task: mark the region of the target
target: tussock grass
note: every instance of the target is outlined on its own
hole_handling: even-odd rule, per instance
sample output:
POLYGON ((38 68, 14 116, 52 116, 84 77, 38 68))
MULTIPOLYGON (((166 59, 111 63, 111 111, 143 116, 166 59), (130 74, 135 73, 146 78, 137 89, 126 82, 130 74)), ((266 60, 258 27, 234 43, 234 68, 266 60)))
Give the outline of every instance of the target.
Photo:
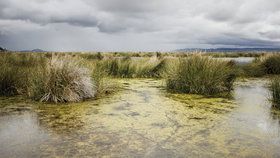
POLYGON ((106 68, 109 75, 114 77, 127 78, 145 78, 154 77, 158 78, 161 77, 161 73, 164 71, 166 63, 167 63, 166 59, 148 58, 136 59, 132 59, 129 57, 125 57, 127 58, 119 58, 109 59, 104 62, 106 68))
POLYGON ((96 90, 94 82, 91 78, 90 73, 88 69, 80 66, 77 61, 74 60, 67 56, 63 57, 56 56, 52 56, 47 62, 46 66, 37 74, 37 81, 34 96, 37 99, 43 102, 56 102, 54 103, 62 102, 77 102, 85 99, 94 97, 96 90))
POLYGON ((265 69, 262 63, 257 60, 259 59, 255 60, 251 63, 239 66, 242 72, 241 71, 240 76, 251 77, 261 77, 265 75, 266 75, 265 70, 265 69))
POLYGON ((241 68, 243 71, 243 75, 247 77, 261 77, 265 75, 269 75, 280 74, 280 55, 278 54, 273 54, 269 53, 271 54, 266 54, 256 58, 255 59, 252 63, 245 65, 244 64, 241 68))
POLYGON ((227 62, 215 59, 205 56, 198 55, 194 55, 187 58, 179 60, 179 62, 175 63, 169 69, 168 74, 166 80, 166 85, 168 90, 173 92, 190 93, 195 94, 210 95, 214 95, 225 92, 229 92, 232 90, 234 79, 235 81, 235 75, 232 70, 232 66, 227 62))
POLYGON ((88 68, 91 72, 91 76, 94 81, 96 90, 96 96, 99 97, 109 94, 113 93, 119 90, 120 88, 119 84, 115 80, 111 79, 109 75, 108 76, 108 71, 105 63, 107 62, 104 60, 97 61, 93 62, 89 61, 85 60, 87 61, 83 61, 83 65, 88 68))
POLYGON ((0 59, 0 95, 10 96, 15 95, 24 94, 30 96, 32 92, 32 89, 33 73, 38 71, 38 65, 44 65, 47 58, 43 55, 28 54, 18 53, 3 53, 5 54, 0 54, 1 58, 0 59))
POLYGON ((94 97, 98 90, 94 80, 98 78, 92 78, 92 75, 89 69, 82 65, 78 57, 73 57, 69 55, 65 54, 44 53, 40 54, 30 53, 7 53, 1 54, 0 63, 0 95, 10 96, 15 95, 23 95, 45 102, 75 102, 94 97))
POLYGON ((271 79, 269 88, 270 88, 271 95, 272 97, 273 106, 279 108, 280 108, 280 77, 276 77, 272 79, 271 79))
POLYGON ((213 95, 231 91, 235 77, 236 72, 247 77, 259 77, 268 74, 280 74, 280 55, 274 54, 265 55, 255 54, 216 54, 201 53, 200 55, 194 55, 198 52, 174 53, 150 52, 122 53, 117 52, 113 53, 0 53, 0 95, 25 95, 34 99, 49 102, 66 102, 79 101, 96 96, 99 96, 116 91, 117 85, 111 84, 114 77, 121 78, 165 78, 167 89, 174 92, 202 94, 205 95, 213 95), (258 58, 252 63, 247 65, 237 66, 229 62, 213 58, 208 56, 219 57, 222 55, 231 57, 246 56, 253 56, 258 58))
POLYGON ((20 94, 20 91, 21 93, 23 87, 25 87, 24 85, 24 81, 18 79, 21 78, 25 78, 25 71, 21 70, 18 69, 12 66, 10 66, 6 64, 1 64, 0 69, 1 69, 0 74, 0 95, 8 96, 20 94))
MULTIPOLYGON (((104 57, 101 52, 96 52, 98 53, 93 53, 79 54, 79 56, 85 59, 90 60, 102 60, 104 57)), ((74 55, 76 55, 75 53, 74 55)))
POLYGON ((261 61, 264 68, 265 73, 268 74, 280 74, 280 55, 278 54, 274 54, 276 55, 271 55, 264 57, 263 57, 262 61, 261 61))

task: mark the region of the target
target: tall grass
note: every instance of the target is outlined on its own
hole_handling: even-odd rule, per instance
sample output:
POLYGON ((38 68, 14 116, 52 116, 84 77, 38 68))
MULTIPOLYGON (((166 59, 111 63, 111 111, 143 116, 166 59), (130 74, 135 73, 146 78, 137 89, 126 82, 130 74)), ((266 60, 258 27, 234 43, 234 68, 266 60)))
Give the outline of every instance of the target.
POLYGON ((119 84, 108 75, 107 64, 106 66, 107 61, 105 60, 101 60, 95 61, 93 62, 88 60, 84 60, 83 63, 83 65, 89 69, 91 73, 91 76, 94 81, 96 90, 96 96, 99 97, 104 95, 113 93, 119 90, 119 84))
POLYGON ((266 74, 265 69, 262 63, 256 60, 251 63, 243 65, 238 66, 241 70, 242 71, 240 75, 240 76, 251 77, 261 77, 265 75, 266 74))
POLYGON ((280 74, 280 55, 278 54, 273 54, 269 53, 271 54, 263 54, 262 56, 256 57, 254 61, 252 63, 240 66, 241 70, 243 71, 243 75, 247 77, 261 77, 265 75, 278 74, 280 74))
POLYGON ((1 71, 0 72, 0 95, 3 95, 8 96, 20 94, 21 91, 22 93, 24 86, 24 81, 18 79, 21 78, 25 78, 25 71, 20 70, 12 66, 10 66, 6 64, 1 64, 0 67, 1 71))
POLYGON ((12 95, 25 94, 29 96, 31 95, 33 73, 38 71, 38 65, 44 65, 46 58, 44 55, 40 54, 41 55, 30 54, 8 53, 4 53, 6 54, 1 54, 0 63, 0 95, 10 96, 12 95))
POLYGON ((268 74, 280 74, 280 55, 278 54, 274 54, 276 55, 270 55, 266 57, 262 57, 265 58, 261 60, 263 61, 261 61, 264 68, 265 73, 268 74))
POLYGON ((74 60, 67 56, 63 57, 56 56, 52 56, 47 62, 46 66, 37 74, 36 86, 34 94, 34 97, 39 100, 45 102, 76 102, 85 99, 94 97, 96 91, 95 86, 91 78, 89 70, 85 68, 80 66, 77 61, 74 60))
POLYGON ((273 106, 279 108, 280 108, 280 77, 276 77, 272 79, 271 78, 270 85, 270 90, 272 98, 273 106))
POLYGON ((104 62, 106 68, 105 68, 110 76, 124 78, 143 78, 154 77, 159 78, 164 70, 167 62, 166 59, 148 58, 136 59, 132 59, 129 57, 127 58, 119 58, 109 59, 104 62))
POLYGON ((229 92, 232 90, 234 79, 235 81, 235 75, 232 70, 232 66, 227 62, 215 59, 205 56, 198 55, 194 55, 184 59, 181 59, 178 63, 171 67, 168 73, 166 81, 167 89, 171 91, 186 93, 198 94, 207 95, 214 95, 225 92, 229 92))
POLYGON ((90 60, 102 60, 104 57, 101 52, 96 52, 98 53, 91 53, 79 54, 79 56, 85 59, 90 60))
POLYGON ((5 54, 1 54, 0 63, 0 95, 5 95, 9 96, 14 95, 25 95, 32 98, 45 102, 73 102, 82 100, 88 98, 94 97, 96 92, 96 88, 90 72, 87 68, 83 67, 77 60, 77 59, 64 54, 57 55, 53 54, 12 53, 7 53, 5 54))
POLYGON ((267 75, 280 74, 280 55, 276 54, 266 54, 256 58, 255 59, 252 63, 242 66, 242 69, 245 75, 245 76, 254 77, 261 77, 265 75, 267 75))

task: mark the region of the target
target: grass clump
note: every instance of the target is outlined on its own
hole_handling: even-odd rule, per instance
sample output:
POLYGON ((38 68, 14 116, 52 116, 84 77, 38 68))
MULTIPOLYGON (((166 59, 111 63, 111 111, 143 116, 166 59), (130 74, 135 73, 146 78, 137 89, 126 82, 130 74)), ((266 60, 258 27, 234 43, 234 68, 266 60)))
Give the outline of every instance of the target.
POLYGON ((79 54, 79 56, 87 60, 102 60, 104 57, 101 52, 96 52, 98 53, 93 53, 79 54))
POLYGON ((116 77, 127 78, 132 78, 136 68, 133 64, 130 58, 128 58, 130 57, 126 58, 118 59, 120 58, 110 59, 104 62, 106 69, 108 73, 108 75, 116 77))
POLYGON ((273 106, 279 108, 280 108, 280 77, 276 77, 272 79, 271 79, 269 88, 270 88, 271 95, 272 97, 273 106))
POLYGON ((56 53, 4 53, 0 55, 0 95, 4 96, 23 95, 42 102, 75 102, 109 93, 115 92, 117 89, 113 81, 108 81, 107 77, 108 75, 106 67, 103 60, 97 58, 97 60, 83 60, 84 58, 74 54, 56 53))
POLYGON ((5 64, 0 66, 0 69, 2 69, 0 72, 0 95, 5 96, 10 96, 20 94, 21 91, 24 86, 24 82, 21 80, 18 79, 20 78, 24 78, 25 76, 25 72, 20 70, 15 67, 5 64))
POLYGON ((251 63, 239 66, 241 70, 242 71, 240 76, 251 77, 261 77, 265 75, 266 74, 263 66, 262 63, 255 61, 254 61, 251 63))
POLYGON ((271 55, 267 57, 264 60, 263 58, 262 64, 264 68, 264 70, 266 74, 280 74, 280 55, 278 54, 274 54, 276 55, 271 55))
POLYGON ((89 61, 84 61, 84 66, 88 68, 91 72, 91 76, 94 81, 96 90, 96 97, 99 97, 116 92, 121 89, 120 88, 118 82, 116 82, 116 80, 110 78, 109 74, 108 76, 107 64, 106 66, 107 61, 105 60, 100 60, 102 61, 97 61, 93 62, 89 61))
POLYGON ((45 63, 46 59, 47 58, 42 55, 38 55, 26 53, 27 54, 13 53, 5 53, 0 55, 1 56, 0 61, 0 95, 5 96, 22 95, 26 95, 30 96, 30 95, 32 91, 32 84, 33 76, 32 74, 38 70, 37 68, 39 64, 42 65, 45 63))
POLYGON ((240 66, 243 72, 243 76, 250 77, 261 77, 267 75, 269 75, 280 74, 280 55, 276 54, 266 54, 256 58, 255 59, 252 63, 240 66))
POLYGON ((91 78, 89 70, 79 65, 78 62, 66 56, 62 57, 56 56, 52 56, 47 62, 45 67, 38 73, 35 86, 36 86, 34 94, 35 99, 39 100, 43 102, 56 102, 54 103, 63 102, 77 102, 85 99, 94 97, 96 91, 94 82, 91 78))
POLYGON ((168 61, 167 59, 163 59, 159 61, 149 72, 151 77, 159 78, 163 76, 164 72, 165 73, 168 66, 168 61))
POLYGON ((105 68, 110 76, 124 78, 147 78, 152 77, 159 78, 164 70, 165 69, 166 61, 165 59, 150 58, 134 59, 129 58, 131 57, 127 57, 125 58, 119 58, 109 59, 104 62, 107 68, 105 68))
POLYGON ((235 79, 235 75, 232 70, 232 65, 225 61, 217 60, 219 59, 214 59, 210 57, 198 55, 194 55, 183 59, 179 60, 179 62, 170 68, 170 70, 168 73, 166 83, 167 85, 167 89, 173 92, 188 93, 194 94, 209 95, 214 95, 219 94, 225 92, 230 92, 233 87, 233 83, 235 79))

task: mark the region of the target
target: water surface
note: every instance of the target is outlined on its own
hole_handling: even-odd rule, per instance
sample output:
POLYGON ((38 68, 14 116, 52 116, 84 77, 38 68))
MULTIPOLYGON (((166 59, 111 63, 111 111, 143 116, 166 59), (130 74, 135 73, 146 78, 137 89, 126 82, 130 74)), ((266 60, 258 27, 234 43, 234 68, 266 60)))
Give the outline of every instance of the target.
POLYGON ((229 61, 234 61, 238 64, 242 65, 251 63, 256 58, 252 57, 238 57, 234 58, 230 57, 222 57, 220 58, 216 58, 219 59, 229 61))
POLYGON ((279 111, 271 109, 268 92, 264 81, 256 80, 237 84, 233 93, 233 99, 219 98, 207 98, 196 95, 168 94, 163 90, 163 81, 149 79, 121 80, 124 90, 108 97, 76 104, 60 105, 39 104, 19 98, 1 98, 0 103, 0 153, 1 157, 87 157, 280 157, 280 138, 279 111))

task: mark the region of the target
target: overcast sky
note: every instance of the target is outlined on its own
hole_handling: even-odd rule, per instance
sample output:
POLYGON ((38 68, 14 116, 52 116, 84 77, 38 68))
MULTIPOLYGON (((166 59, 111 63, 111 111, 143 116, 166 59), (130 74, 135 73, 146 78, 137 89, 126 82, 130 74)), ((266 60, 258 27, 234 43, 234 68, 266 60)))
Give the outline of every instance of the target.
POLYGON ((280 47, 280 0, 0 0, 0 46, 15 50, 33 49, 36 48, 53 51, 168 51, 183 48, 206 48, 229 47, 280 47))

